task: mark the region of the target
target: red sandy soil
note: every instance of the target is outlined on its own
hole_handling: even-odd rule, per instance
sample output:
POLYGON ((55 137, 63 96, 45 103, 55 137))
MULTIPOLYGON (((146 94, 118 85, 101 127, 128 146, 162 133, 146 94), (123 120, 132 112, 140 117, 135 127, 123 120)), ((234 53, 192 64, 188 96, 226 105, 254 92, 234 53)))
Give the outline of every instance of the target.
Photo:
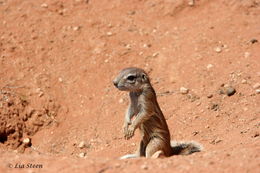
POLYGON ((259 141, 260 113, 260 94, 257 93, 260 80, 260 0, 195 0, 195 6, 188 6, 188 0, 131 0, 127 1, 116 0, 0 0, 0 143, 0 172, 102 172, 195 172, 258 172, 260 168, 260 145, 259 141), (113 79, 121 69, 131 65, 145 69, 149 74, 158 96, 158 100, 167 120, 170 130, 172 139, 183 141, 195 140, 204 146, 204 151, 187 156, 177 156, 161 159, 141 159, 117 160, 120 156, 134 152, 140 139, 138 131, 132 140, 124 140, 122 130, 124 113, 128 103, 128 94, 117 90, 112 84, 113 79), (222 85, 235 87, 236 93, 231 96, 219 93, 222 85), (180 87, 189 88, 189 94, 180 94, 180 87), (24 145, 22 141, 27 138, 31 139, 31 145, 24 145), (31 164, 37 168, 27 168, 27 164, 31 164), (85 146, 79 147, 80 142, 84 142, 85 146))

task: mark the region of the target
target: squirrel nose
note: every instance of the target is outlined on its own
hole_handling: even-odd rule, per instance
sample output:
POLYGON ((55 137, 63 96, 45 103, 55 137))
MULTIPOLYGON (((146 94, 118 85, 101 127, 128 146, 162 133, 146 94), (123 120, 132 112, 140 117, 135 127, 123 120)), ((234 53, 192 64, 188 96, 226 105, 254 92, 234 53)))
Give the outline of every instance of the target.
POLYGON ((118 82, 114 80, 113 83, 116 88, 118 86, 118 82))

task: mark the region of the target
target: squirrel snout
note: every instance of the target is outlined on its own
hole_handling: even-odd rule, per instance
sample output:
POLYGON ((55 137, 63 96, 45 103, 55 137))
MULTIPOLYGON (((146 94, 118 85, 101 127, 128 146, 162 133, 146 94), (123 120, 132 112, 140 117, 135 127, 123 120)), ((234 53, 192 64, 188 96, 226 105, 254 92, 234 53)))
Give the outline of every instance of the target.
POLYGON ((115 87, 118 87, 118 83, 115 79, 113 82, 113 83, 115 87))

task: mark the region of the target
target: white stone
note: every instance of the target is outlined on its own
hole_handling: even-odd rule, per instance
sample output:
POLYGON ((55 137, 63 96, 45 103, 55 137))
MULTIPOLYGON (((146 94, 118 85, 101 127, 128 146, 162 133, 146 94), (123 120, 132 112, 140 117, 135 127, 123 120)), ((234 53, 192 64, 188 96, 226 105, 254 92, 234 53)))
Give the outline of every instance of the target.
POLYGON ((218 53, 222 52, 222 51, 221 47, 216 47, 214 50, 218 53))
POLYGON ((44 8, 48 8, 48 4, 44 3, 40 5, 42 6, 40 7, 44 8))
POLYGON ((79 157, 82 158, 84 158, 86 154, 87 153, 81 152, 83 153, 79 153, 79 157))
POLYGON ((213 67, 213 65, 212 64, 208 64, 207 67, 207 69, 209 69, 213 67))
POLYGON ((260 83, 257 83, 253 85, 253 88, 256 89, 260 88, 260 83))
POLYGON ((244 55, 245 58, 251 57, 249 56, 251 55, 250 52, 245 52, 244 55))
POLYGON ((75 31, 77 31, 81 28, 78 26, 77 26, 73 27, 74 32, 75 31))
POLYGON ((83 148, 86 146, 84 141, 81 141, 78 146, 78 148, 82 149, 83 148))
POLYGON ((128 43, 125 47, 128 49, 131 49, 131 45, 129 44, 128 43))
POLYGON ((24 138, 23 141, 23 143, 27 145, 31 142, 30 138, 24 138))
POLYGON ((180 89, 180 93, 183 94, 187 94, 189 91, 189 89, 184 87, 181 87, 180 89))
POLYGON ((194 6, 195 3, 194 0, 189 0, 188 5, 190 6, 194 6))
POLYGON ((119 103, 123 103, 125 101, 121 98, 119 101, 119 103))
POLYGON ((154 52, 152 56, 154 57, 157 57, 159 54, 157 51, 155 54, 154 52))
POLYGON ((114 34, 111 32, 107 32, 107 36, 112 36, 114 34))
POLYGON ((246 84, 247 82, 248 81, 244 79, 240 82, 243 84, 246 84))

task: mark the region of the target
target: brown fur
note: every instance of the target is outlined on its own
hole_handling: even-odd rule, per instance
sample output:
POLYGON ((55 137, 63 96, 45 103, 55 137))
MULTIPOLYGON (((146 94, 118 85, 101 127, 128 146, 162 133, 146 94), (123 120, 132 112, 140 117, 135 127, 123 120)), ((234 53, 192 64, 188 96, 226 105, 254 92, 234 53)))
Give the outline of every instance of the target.
POLYGON ((157 101, 156 94, 151 84, 148 76, 146 72, 139 68, 133 68, 127 68, 122 70, 113 82, 116 87, 120 90, 125 91, 129 91, 130 100, 130 104, 125 114, 124 133, 126 139, 129 139, 133 136, 136 129, 139 128, 141 133, 142 139, 139 146, 136 154, 127 155, 120 158, 124 159, 127 158, 139 157, 143 156, 146 157, 157 158, 162 156, 162 155, 167 157, 176 154, 189 154, 194 152, 202 150, 199 144, 189 143, 178 143, 171 144, 170 137, 170 133, 164 116, 161 110, 157 101))

